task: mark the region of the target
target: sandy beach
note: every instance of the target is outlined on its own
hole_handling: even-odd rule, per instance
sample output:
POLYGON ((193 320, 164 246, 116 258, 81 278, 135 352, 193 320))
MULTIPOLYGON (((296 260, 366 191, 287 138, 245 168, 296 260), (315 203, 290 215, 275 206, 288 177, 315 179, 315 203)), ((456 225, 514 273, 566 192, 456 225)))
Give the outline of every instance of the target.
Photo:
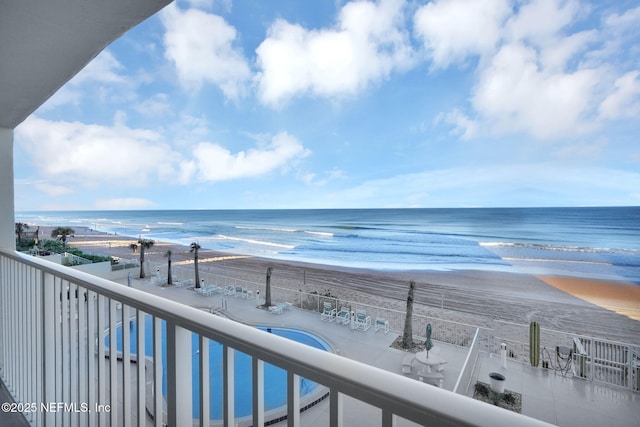
MULTIPOLYGON (((338 267, 296 262, 286 262, 256 257, 239 256, 202 249, 199 254, 200 272, 219 274, 257 283, 264 283, 267 267, 273 267, 272 284, 277 287, 331 294, 343 299, 400 310, 404 310, 409 280, 417 282, 414 312, 439 318, 488 327, 498 320, 523 324, 537 320, 544 328, 605 338, 640 345, 640 286, 629 283, 570 277, 537 277, 532 275, 480 270, 450 271, 412 271, 392 272, 338 267)), ((90 253, 133 259, 139 258, 129 247, 135 238, 98 232, 83 228, 76 230, 75 236, 68 239, 68 244, 90 253)), ((145 257, 153 265, 167 265, 166 251, 171 250, 173 266, 193 269, 193 256, 188 247, 156 241, 153 247, 145 252, 145 257)), ((50 227, 41 227, 42 237, 50 235, 50 227)))

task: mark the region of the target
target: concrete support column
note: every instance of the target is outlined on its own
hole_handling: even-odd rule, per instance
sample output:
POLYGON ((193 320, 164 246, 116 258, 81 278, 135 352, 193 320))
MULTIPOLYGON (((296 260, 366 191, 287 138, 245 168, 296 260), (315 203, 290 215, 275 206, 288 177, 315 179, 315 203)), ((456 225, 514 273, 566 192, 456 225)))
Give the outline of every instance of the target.
POLYGON ((0 249, 15 251, 15 223, 14 200, 14 181, 13 158, 13 130, 0 127, 0 249))

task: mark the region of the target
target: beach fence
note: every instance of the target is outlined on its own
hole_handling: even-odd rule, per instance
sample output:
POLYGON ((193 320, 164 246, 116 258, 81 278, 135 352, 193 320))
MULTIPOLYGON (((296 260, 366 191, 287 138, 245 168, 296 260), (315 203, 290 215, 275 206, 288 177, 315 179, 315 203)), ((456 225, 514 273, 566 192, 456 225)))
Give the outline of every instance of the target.
MULTIPOLYGON (((305 310, 321 313, 325 302, 329 303, 338 311, 343 307, 353 312, 364 311, 372 320, 372 325, 376 325, 376 319, 388 323, 388 330, 397 333, 403 333, 406 311, 387 308, 334 296, 329 293, 324 294, 274 286, 272 284, 271 289, 272 304, 287 302, 293 306, 305 310)), ((432 328, 432 339, 462 347, 470 347, 478 327, 473 325, 426 316, 413 313, 413 324, 414 340, 424 342, 426 338, 426 325, 431 322, 432 328)), ((200 277, 202 285, 212 285, 224 288, 229 285, 240 287, 250 292, 254 298, 264 299, 266 284, 240 279, 225 275, 201 272, 200 277)), ((172 269, 172 276, 178 281, 193 279, 194 274, 193 269, 177 267, 172 269)), ((167 272, 167 266, 156 266, 153 273, 166 282, 167 272)), ((481 348, 485 348, 490 344, 487 337, 491 335, 485 333, 480 336, 481 348)))

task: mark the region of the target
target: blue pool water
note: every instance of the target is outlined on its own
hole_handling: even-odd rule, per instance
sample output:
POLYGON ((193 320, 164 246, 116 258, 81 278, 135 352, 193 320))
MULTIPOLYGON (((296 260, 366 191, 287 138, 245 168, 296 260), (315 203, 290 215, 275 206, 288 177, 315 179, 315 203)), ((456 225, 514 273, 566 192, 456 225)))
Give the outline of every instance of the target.
MULTIPOLYGON (((235 413, 237 417, 250 415, 252 411, 252 364, 250 355, 235 351, 235 413)), ((222 419, 222 344, 210 340, 209 346, 210 398, 210 409, 211 419, 222 419)), ((278 367, 265 363, 264 368, 264 400, 265 410, 275 409, 286 404, 286 372, 278 367)), ((330 346, 321 339, 303 331, 288 328, 260 327, 259 329, 299 342, 324 350, 329 350, 330 346)), ((193 394, 194 398, 193 413, 193 418, 199 418, 199 397, 198 383, 200 375, 199 368, 199 347, 197 334, 193 334, 192 338, 193 394)), ((145 354, 151 357, 152 351, 153 322, 151 316, 145 316, 145 354)), ((137 344, 136 340, 137 326, 133 320, 130 324, 131 337, 130 346, 132 356, 137 354, 137 344)), ((311 392, 316 388, 317 384, 307 379, 301 379, 300 386, 300 392, 301 396, 311 392)), ((162 338, 163 346, 162 353, 163 367, 166 367, 166 323, 162 320, 162 338)), ((118 350, 122 351, 122 329, 120 325, 116 330, 116 346, 118 350)), ((163 369, 163 395, 167 394, 166 369, 163 369)), ((110 346, 110 334, 105 339, 105 345, 110 346)))

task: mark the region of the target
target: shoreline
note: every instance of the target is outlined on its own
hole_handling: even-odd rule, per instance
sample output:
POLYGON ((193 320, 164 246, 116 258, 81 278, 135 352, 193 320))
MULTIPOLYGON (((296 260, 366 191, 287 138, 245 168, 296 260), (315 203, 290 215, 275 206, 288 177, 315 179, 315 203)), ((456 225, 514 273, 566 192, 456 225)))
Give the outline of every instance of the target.
MULTIPOLYGON (((272 284, 277 287, 323 293, 328 292, 341 298, 405 311, 409 280, 417 282, 414 307, 415 313, 490 328, 497 321, 525 324, 535 320, 544 328, 600 337, 640 345, 640 286, 624 282, 561 276, 536 276, 531 274, 484 270, 462 270, 450 271, 432 270, 388 271, 343 267, 238 255, 205 249, 199 251, 199 272, 228 276, 256 283, 264 283, 267 266, 273 268, 272 284)), ((136 238, 82 228, 66 243, 86 252, 129 259, 139 259, 139 255, 132 252, 129 246, 136 238)), ((172 265, 193 270, 193 256, 187 246, 154 240, 154 246, 145 252, 145 258, 153 265, 167 265, 166 251, 172 250, 172 265)), ((41 237, 48 238, 53 227, 41 227, 41 237)))

